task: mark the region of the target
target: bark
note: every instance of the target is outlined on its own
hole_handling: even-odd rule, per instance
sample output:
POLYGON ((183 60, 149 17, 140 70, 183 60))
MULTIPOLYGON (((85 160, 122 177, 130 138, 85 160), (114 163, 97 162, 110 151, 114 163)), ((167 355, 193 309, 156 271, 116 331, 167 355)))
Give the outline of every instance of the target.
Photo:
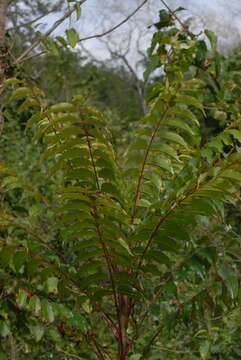
MULTIPOLYGON (((5 38, 5 26, 6 22, 7 4, 8 6, 7 0, 0 0, 0 98, 3 91, 3 82, 5 77, 6 63, 6 57, 5 38)), ((1 98, 0 101, 0 136, 2 131, 3 125, 3 115, 1 111, 1 98)))
POLYGON ((5 51, 4 47, 5 37, 5 28, 6 18, 7 4, 7 0, 0 0, 0 91, 1 93, 2 84, 4 79, 5 69, 5 51))
POLYGON ((1 47, 4 43, 5 35, 5 26, 6 20, 7 4, 7 0, 0 0, 0 45, 1 47))
POLYGON ((126 296, 124 295, 120 295, 118 301, 119 299, 120 317, 120 324, 121 326, 120 331, 122 339, 121 343, 119 343, 119 359, 121 360, 125 360, 127 355, 130 343, 128 337, 127 331, 130 318, 131 310, 131 303, 130 299, 126 296))

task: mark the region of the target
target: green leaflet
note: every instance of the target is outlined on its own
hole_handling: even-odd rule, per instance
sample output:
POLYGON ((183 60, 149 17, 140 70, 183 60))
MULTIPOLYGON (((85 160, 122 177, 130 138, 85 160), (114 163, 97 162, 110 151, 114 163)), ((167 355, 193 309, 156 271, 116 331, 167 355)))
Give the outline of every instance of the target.
POLYGON ((78 201, 72 201, 65 204, 59 208, 59 212, 67 212, 72 210, 77 211, 77 210, 82 211, 88 212, 91 209, 89 204, 85 202, 76 200, 78 201))
POLYGON ((92 275, 96 273, 101 271, 102 267, 102 265, 100 261, 96 261, 94 260, 89 263, 85 263, 85 264, 78 268, 78 275, 81 277, 92 275))
POLYGON ((30 332, 34 338, 36 342, 38 342, 43 338, 44 334, 44 327, 38 324, 39 325, 29 325, 29 328, 30 332))
POLYGON ((30 109, 37 109, 39 110, 41 106, 40 102, 35 99, 31 98, 26 99, 24 102, 23 102, 19 108, 18 112, 20 113, 26 111, 30 109))
POLYGON ((75 315, 69 319, 67 324, 75 329, 77 329, 81 331, 81 332, 85 332, 87 329, 87 323, 85 319, 82 315, 75 315))
POLYGON ((16 85, 21 84, 23 81, 19 79, 18 79, 15 77, 11 78, 9 78, 5 80, 4 79, 4 84, 7 86, 16 85))
POLYGON ((54 322, 55 317, 53 308, 51 304, 46 300, 42 300, 44 301, 41 301, 41 317, 44 319, 42 320, 50 323, 54 322))
POLYGON ((130 249, 127 243, 124 239, 120 238, 119 237, 118 241, 121 245, 127 252, 129 255, 133 256, 133 254, 130 249))
POLYGON ((80 19, 81 15, 81 6, 79 2, 77 2, 76 5, 76 17, 77 21, 80 19))
MULTIPOLYGON (((50 107, 49 112, 58 113, 71 112, 75 110, 75 108, 73 104, 65 102, 64 102, 62 103, 61 103, 54 105, 50 107)), ((65 117, 62 116, 61 119, 65 119, 65 121, 71 119, 73 115, 69 115, 69 114, 65 117)))
POLYGON ((84 168, 76 168, 78 169, 68 171, 66 175, 66 179, 87 180, 93 180, 93 175, 94 175, 92 171, 83 167, 84 168))
POLYGON ((193 97, 186 95, 178 95, 177 98, 178 103, 183 104, 190 106, 192 106, 202 111, 202 112, 205 116, 205 112, 203 106, 200 102, 200 101, 193 97))
POLYGON ((184 147, 184 148, 188 149, 188 146, 184 139, 179 135, 173 132, 169 131, 161 131, 161 132, 160 136, 164 139, 168 141, 173 142, 184 147))
POLYGON ((234 129, 230 129, 232 130, 228 130, 228 131, 234 138, 240 142, 241 142, 241 131, 234 129))
POLYGON ((217 206, 216 208, 215 203, 212 199, 204 198, 199 198, 197 193, 197 195, 193 196, 188 202, 188 206, 190 213, 191 214, 196 215, 211 216, 217 213, 217 206))
POLYGON ((29 95, 32 95, 32 91, 31 88, 25 87, 20 87, 18 88, 11 94, 10 101, 16 100, 20 98, 25 97, 29 95))
POLYGON ((150 165, 157 167, 158 167, 163 170, 167 171, 169 174, 173 175, 173 170, 171 165, 170 162, 169 162, 162 158, 155 158, 151 163, 150 161, 150 165))
POLYGON ((111 183, 110 182, 106 182, 102 184, 101 190, 104 192, 108 193, 112 195, 117 195, 118 198, 120 194, 117 187, 111 183))
POLYGON ((153 261, 159 264, 164 264, 168 266, 170 264, 170 260, 168 256, 164 253, 158 249, 151 249, 146 258, 151 262, 153 261))
POLYGON ((89 157, 88 149, 84 147, 83 148, 79 147, 75 146, 77 147, 73 147, 68 150, 68 148, 67 147, 65 152, 62 152, 61 160, 68 160, 77 158, 84 159, 89 157))
POLYGON ((180 246, 175 239, 168 235, 168 232, 163 231, 159 231, 159 232, 155 237, 156 244, 157 244, 160 251, 174 252, 175 254, 178 250, 178 249, 180 246))
POLYGON ((239 285, 237 277, 234 271, 235 270, 231 268, 230 265, 224 263, 219 265, 218 273, 224 282, 229 291, 232 298, 233 299, 237 298, 237 297, 239 293, 239 285))
POLYGON ((146 139, 138 138, 140 139, 136 139, 138 140, 136 141, 131 145, 130 150, 141 150, 146 149, 148 142, 148 140, 146 139))
POLYGON ((170 114, 173 115, 174 119, 175 117, 179 118, 178 117, 186 121, 188 120, 189 121, 193 124, 199 126, 200 126, 199 122, 196 116, 186 107, 179 106, 175 106, 170 110, 169 115, 170 117, 170 114))
POLYGON ((222 171, 221 177, 229 179, 236 181, 241 182, 241 173, 236 170, 230 169, 231 170, 227 170, 223 172, 222 171))
POLYGON ((163 144, 162 142, 156 142, 153 146, 152 148, 152 152, 159 152, 169 156, 171 158, 179 162, 180 161, 178 157, 177 152, 173 147, 167 144, 163 144))
POLYGON ((55 144, 49 146, 47 150, 45 151, 43 155, 43 159, 46 160, 55 155, 61 154, 59 155, 65 154, 65 151, 69 151, 70 153, 74 152, 79 152, 79 156, 84 157, 88 157, 89 154, 88 149, 81 147, 82 143, 81 141, 80 143, 80 139, 74 139, 66 141, 63 143, 59 143, 57 140, 55 144))
POLYGON ((19 308, 24 308, 26 305, 28 297, 28 293, 25 290, 21 289, 20 289, 16 298, 16 302, 19 308))
MULTIPOLYGON (((0 323, 0 333, 3 338, 5 338, 9 335, 11 331, 9 326, 9 322, 1 320, 0 323)), ((4 357, 3 359, 5 359, 4 357)))
POLYGON ((28 309, 32 314, 33 312, 34 316, 38 317, 40 315, 41 309, 41 302, 39 298, 35 295, 31 297, 28 304, 28 309))
POLYGON ((189 135, 192 136, 196 135, 195 134, 191 127, 187 124, 182 121, 183 120, 173 119, 166 119, 163 123, 164 125, 168 125, 169 127, 173 127, 179 130, 183 131, 189 135))
POLYGON ((215 34, 213 34, 215 33, 206 29, 205 30, 205 34, 209 40, 213 51, 216 51, 217 43, 217 38, 215 34))
POLYGON ((58 292, 58 285, 59 279, 55 277, 49 277, 46 282, 45 285, 46 291, 49 293, 57 294, 58 292))
MULTIPOLYGON (((61 132, 59 131, 60 129, 54 130, 51 126, 47 126, 46 129, 50 129, 50 133, 45 134, 44 142, 47 144, 54 144, 54 145, 58 144, 60 145, 64 141, 75 138, 77 136, 79 136, 83 134, 83 133, 82 129, 75 126, 69 126, 69 125, 61 129, 61 132)), ((41 135, 45 133, 45 129, 44 129, 39 130, 39 131, 41 135)), ((80 141, 79 139, 79 143, 83 143, 80 141)))
POLYGON ((77 32, 74 28, 73 28, 66 30, 67 39, 69 43, 72 48, 76 48, 75 47, 77 44, 79 40, 79 36, 77 32))

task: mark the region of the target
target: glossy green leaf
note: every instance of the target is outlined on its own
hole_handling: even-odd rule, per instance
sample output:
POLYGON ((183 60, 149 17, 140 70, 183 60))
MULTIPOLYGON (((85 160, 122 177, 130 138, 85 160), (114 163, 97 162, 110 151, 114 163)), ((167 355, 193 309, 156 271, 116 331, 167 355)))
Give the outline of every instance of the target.
POLYGON ((77 32, 74 28, 73 28, 66 30, 67 39, 69 43, 72 48, 75 48, 79 40, 79 36, 77 32))

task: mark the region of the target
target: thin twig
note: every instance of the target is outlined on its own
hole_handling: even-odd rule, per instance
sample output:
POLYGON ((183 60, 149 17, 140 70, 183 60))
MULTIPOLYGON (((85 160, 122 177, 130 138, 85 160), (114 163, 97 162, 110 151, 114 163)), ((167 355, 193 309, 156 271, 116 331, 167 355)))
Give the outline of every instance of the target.
MULTIPOLYGON (((32 20, 18 25, 17 26, 13 26, 9 28, 6 29, 7 32, 14 31, 20 28, 29 26, 35 23, 43 18, 47 16, 53 12, 55 11, 53 10, 48 11, 47 13, 43 14, 32 20)), ((37 25, 39 25, 38 23, 37 25)))
POLYGON ((172 17, 174 19, 178 22, 185 31, 188 31, 187 27, 182 21, 176 14, 175 11, 172 10, 166 2, 165 0, 160 0, 161 2, 166 8, 172 17))
POLYGON ((77 355, 73 353, 70 353, 60 348, 58 348, 58 351, 62 353, 67 356, 71 356, 73 358, 81 360, 84 358, 80 357, 77 355))
POLYGON ((96 38, 100 38, 105 36, 109 34, 114 31, 120 27, 133 17, 148 1, 149 0, 144 0, 137 8, 124 19, 113 27, 111 28, 110 29, 98 34, 88 36, 80 39, 79 42, 80 42, 96 38))
POLYGON ((147 147, 145 153, 139 176, 136 190, 135 195, 134 205, 133 207, 131 219, 131 224, 134 224, 136 212, 139 200, 140 200, 141 187, 142 185, 144 173, 148 158, 153 142, 160 127, 162 121, 166 115, 168 110, 168 108, 166 108, 156 126, 153 132, 147 147))
POLYGON ((85 134, 88 147, 90 157, 92 166, 94 172, 96 185, 98 190, 99 192, 100 190, 100 186, 98 177, 93 154, 92 147, 89 136, 87 129, 84 126, 83 129, 85 134))
POLYGON ((105 360, 104 354, 103 354, 101 349, 95 338, 95 337, 94 335, 91 339, 93 343, 96 350, 96 353, 99 359, 101 360, 105 360))
POLYGON ((163 328, 163 324, 161 324, 158 328, 157 330, 152 337, 149 342, 145 347, 142 355, 140 359, 144 359, 144 355, 146 359, 146 356, 149 352, 151 347, 156 340, 157 338, 160 334, 163 328))

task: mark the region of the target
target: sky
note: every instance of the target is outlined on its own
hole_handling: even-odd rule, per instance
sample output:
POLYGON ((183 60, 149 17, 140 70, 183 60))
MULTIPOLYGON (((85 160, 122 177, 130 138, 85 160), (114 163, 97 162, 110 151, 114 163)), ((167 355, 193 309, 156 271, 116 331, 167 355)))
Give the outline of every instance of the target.
POLYGON ((187 8, 189 14, 194 17, 193 23, 202 27, 208 28, 218 34, 219 40, 219 46, 222 51, 227 52, 233 48, 236 45, 241 42, 241 0, 186 0, 170 1, 168 2, 179 4, 187 8))
MULTIPOLYGON (((190 19, 194 31, 198 32, 202 29, 207 28, 215 32, 218 36, 220 50, 226 54, 241 42, 241 0, 165 0, 172 9, 182 6, 187 9, 183 14, 183 19, 190 19)), ((79 52, 88 50, 92 57, 99 61, 106 61, 110 57, 107 48, 111 48, 112 51, 125 53, 131 39, 131 50, 128 56, 132 64, 138 60, 138 52, 136 46, 137 41, 141 50, 145 52, 151 37, 151 32, 147 27, 158 19, 158 11, 162 8, 160 0, 149 0, 147 5, 144 6, 131 20, 109 36, 104 38, 103 41, 90 40, 83 43, 84 49, 79 46, 79 52)), ((64 31, 69 25, 73 26, 78 30, 80 37, 99 33, 113 26, 124 18, 138 6, 144 0, 124 0, 120 1, 112 0, 87 0, 83 6, 81 19, 76 23, 74 17, 71 21, 71 24, 65 23, 62 27, 58 29, 58 34, 64 31)))

